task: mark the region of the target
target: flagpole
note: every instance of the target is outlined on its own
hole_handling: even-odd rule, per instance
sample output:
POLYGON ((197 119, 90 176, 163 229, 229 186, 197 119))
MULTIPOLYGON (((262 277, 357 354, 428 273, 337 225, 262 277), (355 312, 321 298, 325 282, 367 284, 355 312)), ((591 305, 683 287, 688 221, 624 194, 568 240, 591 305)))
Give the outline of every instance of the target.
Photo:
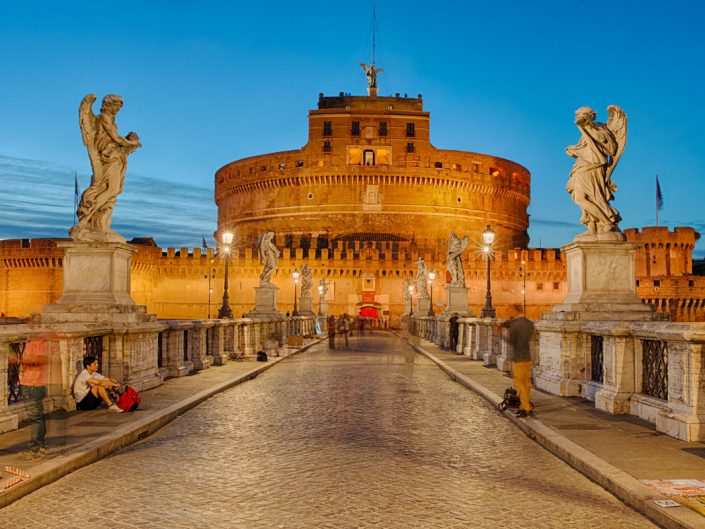
POLYGON ((77 218, 78 198, 78 194, 79 190, 78 188, 77 173, 75 170, 74 175, 75 182, 74 193, 74 225, 77 225, 77 218))
POLYGON ((656 190, 655 188, 656 194, 656 221, 656 227, 660 226, 659 225, 659 220, 658 191, 658 175, 656 175, 656 190))

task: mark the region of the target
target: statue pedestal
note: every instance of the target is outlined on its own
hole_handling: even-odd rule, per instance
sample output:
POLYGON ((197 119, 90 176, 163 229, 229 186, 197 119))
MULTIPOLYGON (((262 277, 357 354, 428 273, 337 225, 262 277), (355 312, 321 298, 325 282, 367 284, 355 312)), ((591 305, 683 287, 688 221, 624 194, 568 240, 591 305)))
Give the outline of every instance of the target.
POLYGON ((590 397, 585 392, 588 387, 586 379, 590 372, 590 333, 584 332, 583 327, 591 322, 622 322, 653 321, 662 318, 652 306, 645 304, 636 296, 635 267, 635 252, 640 245, 622 240, 611 240, 583 235, 561 249, 566 257, 568 292, 562 303, 554 305, 551 312, 545 313, 535 327, 539 334, 539 361, 535 371, 535 384, 537 388, 557 395, 590 397))
POLYGON ((431 306, 430 297, 418 297, 418 305, 417 310, 415 314, 419 317, 424 317, 428 315, 431 306))
POLYGON ((312 297, 302 297, 300 300, 300 305, 299 316, 312 316, 315 314, 312 310, 312 297))
POLYGON ((404 300, 404 315, 408 315, 411 313, 412 309, 412 302, 411 298, 409 298, 404 300))
POLYGON ((445 288, 447 295, 447 304, 445 309, 441 315, 447 315, 449 319, 451 314, 455 314, 461 316, 469 315, 468 306, 468 289, 463 286, 456 286, 446 285, 445 288))
POLYGON ((116 243, 82 242, 63 242, 56 245, 64 249, 63 272, 63 294, 56 304, 117 305, 135 305, 130 295, 131 281, 131 256, 137 251, 126 244, 116 243))
POLYGON ((266 319, 270 320, 274 319, 278 320, 284 318, 277 310, 277 295, 278 287, 270 283, 266 283, 254 288, 255 290, 255 308, 245 316, 253 319, 266 319))
POLYGON ((319 306, 319 314, 324 317, 328 315, 328 305, 327 301, 323 300, 321 300, 319 306))
POLYGON ((44 306, 41 313, 33 316, 33 320, 45 323, 89 323, 94 322, 137 323, 151 321, 156 321, 156 316, 146 312, 146 307, 136 305, 130 295, 131 283, 131 257, 135 250, 126 244, 111 242, 72 242, 59 242, 57 246, 64 249, 63 272, 63 295, 57 300, 56 304, 44 306))

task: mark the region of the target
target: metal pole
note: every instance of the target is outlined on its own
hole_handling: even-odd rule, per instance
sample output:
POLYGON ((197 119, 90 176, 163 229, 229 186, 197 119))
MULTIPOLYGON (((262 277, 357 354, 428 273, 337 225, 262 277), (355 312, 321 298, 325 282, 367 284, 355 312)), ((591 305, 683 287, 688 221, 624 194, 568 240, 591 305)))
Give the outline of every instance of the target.
POLYGON ((433 281, 430 281, 430 303, 428 315, 430 317, 435 317, 435 314, 433 310, 433 281))
POLYGON ((225 267, 224 282, 223 303, 221 308, 218 314, 218 319, 227 318, 232 319, 233 317, 232 311, 229 305, 228 280, 229 250, 226 253, 225 267))
POLYGON ((297 280, 295 280, 294 283, 294 306, 292 314, 292 316, 298 316, 297 303, 297 280))
POLYGON ((484 307, 481 312, 481 317, 489 317, 493 318, 497 316, 495 316, 495 310, 492 306, 491 289, 491 277, 490 253, 488 250, 487 255, 487 283, 486 302, 484 307))

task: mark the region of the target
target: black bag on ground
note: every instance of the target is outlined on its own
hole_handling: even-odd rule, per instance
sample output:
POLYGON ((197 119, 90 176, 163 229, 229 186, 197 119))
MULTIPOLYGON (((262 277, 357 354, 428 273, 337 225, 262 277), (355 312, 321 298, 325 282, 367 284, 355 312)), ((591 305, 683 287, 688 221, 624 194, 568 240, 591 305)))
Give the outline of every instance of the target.
POLYGON ((511 408, 515 409, 520 407, 520 399, 518 393, 516 389, 512 387, 509 387, 505 389, 503 400, 497 405, 498 410, 502 412, 507 409, 511 408))
POLYGON ((256 360, 259 362, 266 362, 268 361, 267 354, 263 351, 259 351, 257 354, 256 360))

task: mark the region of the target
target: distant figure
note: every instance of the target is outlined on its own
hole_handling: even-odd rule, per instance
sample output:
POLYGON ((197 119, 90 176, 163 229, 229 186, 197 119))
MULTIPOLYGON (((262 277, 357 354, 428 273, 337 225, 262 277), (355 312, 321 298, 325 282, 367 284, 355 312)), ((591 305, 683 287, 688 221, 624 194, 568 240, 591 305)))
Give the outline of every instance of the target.
POLYGON ((45 336, 38 336, 30 336, 27 341, 24 352, 21 357, 21 365, 19 382, 22 400, 31 404, 28 419, 31 425, 28 450, 22 453, 27 459, 42 459, 46 453, 46 436, 47 430, 43 402, 47 395, 47 389, 49 373, 49 345, 45 336))
POLYGON ((107 406, 109 411, 122 414, 123 410, 113 403, 107 391, 108 389, 121 387, 117 381, 111 378, 105 377, 97 371, 99 366, 97 358, 88 354, 83 360, 83 370, 76 378, 73 387, 73 393, 79 410, 91 410, 95 409, 100 405, 101 401, 107 406))
POLYGON ((335 349, 336 322, 335 316, 331 315, 328 319, 328 328, 329 348, 333 350, 335 349))
POLYGON ((509 333, 508 342, 512 348, 512 368, 514 381, 520 398, 520 407, 516 414, 517 417, 525 417, 529 414, 533 414, 533 408, 530 401, 531 381, 531 377, 533 364, 530 354, 530 344, 533 337, 534 327, 534 323, 522 316, 513 319, 509 324, 509 333))
POLYGON ((349 349, 349 337, 348 337, 350 330, 350 324, 349 319, 347 314, 345 314, 340 317, 339 322, 339 331, 344 337, 345 346, 344 344, 345 349, 349 349))
POLYGON ((459 328, 458 317, 459 316, 455 315, 450 318, 449 322, 450 326, 450 350, 453 352, 457 352, 457 348, 459 335, 459 328))

